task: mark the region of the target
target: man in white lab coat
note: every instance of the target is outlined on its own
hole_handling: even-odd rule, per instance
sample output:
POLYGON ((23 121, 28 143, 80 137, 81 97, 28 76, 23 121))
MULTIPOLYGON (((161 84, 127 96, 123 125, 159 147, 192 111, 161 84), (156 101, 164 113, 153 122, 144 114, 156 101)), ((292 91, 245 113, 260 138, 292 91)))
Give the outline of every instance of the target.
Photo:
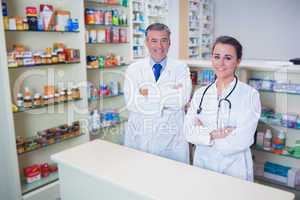
POLYGON ((184 140, 183 132, 184 107, 190 98, 191 88, 190 72, 186 64, 171 59, 167 57, 168 50, 170 46, 170 30, 165 24, 156 23, 149 26, 146 30, 146 45, 149 51, 150 56, 143 60, 130 65, 126 71, 124 87, 124 92, 127 109, 129 110, 129 116, 128 125, 126 130, 124 142, 126 146, 150 153, 186 163, 189 161, 188 143, 184 140))

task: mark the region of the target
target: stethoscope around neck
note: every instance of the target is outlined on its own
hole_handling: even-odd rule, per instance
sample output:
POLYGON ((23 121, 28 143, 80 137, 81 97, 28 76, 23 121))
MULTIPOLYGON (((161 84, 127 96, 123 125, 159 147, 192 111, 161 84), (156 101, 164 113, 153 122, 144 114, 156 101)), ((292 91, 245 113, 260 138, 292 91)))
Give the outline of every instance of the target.
MULTIPOLYGON (((238 81, 238 79, 236 75, 234 75, 235 81, 235 83, 233 87, 226 97, 219 100, 218 103, 217 121, 217 125, 218 124, 219 118, 219 111, 222 104, 226 102, 228 104, 229 112, 228 117, 229 119, 227 120, 230 120, 230 114, 232 105, 229 99, 228 98, 232 93, 235 89, 238 81)), ((204 97, 206 94, 209 88, 215 83, 216 79, 215 77, 215 79, 211 84, 206 87, 202 95, 199 106, 197 110, 197 114, 200 114, 202 111, 202 105, 204 97)))

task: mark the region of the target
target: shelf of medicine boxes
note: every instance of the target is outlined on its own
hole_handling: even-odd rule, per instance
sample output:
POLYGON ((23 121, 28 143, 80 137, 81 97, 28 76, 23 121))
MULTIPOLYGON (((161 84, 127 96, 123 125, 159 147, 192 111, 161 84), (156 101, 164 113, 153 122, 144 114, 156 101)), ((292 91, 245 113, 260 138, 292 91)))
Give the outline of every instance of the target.
POLYGON ((117 126, 128 121, 129 120, 125 117, 123 117, 121 116, 119 121, 115 123, 108 126, 102 127, 100 127, 100 129, 92 131, 90 134, 95 135, 100 131, 104 129, 112 128, 117 126))
MULTIPOLYGON (((115 4, 109 3, 104 3, 96 0, 92 1, 94 0, 85 0, 84 3, 95 4, 102 6, 112 6, 123 7, 127 8, 129 6, 125 4, 119 4, 117 3, 118 4, 113 3, 115 4)), ((127 1, 123 1, 121 2, 125 2, 127 1)))
MULTIPOLYGON (((273 123, 269 121, 266 119, 261 119, 258 121, 266 125, 270 126, 274 126, 275 128, 277 127, 281 129, 289 129, 300 130, 300 128, 294 127, 296 128, 291 128, 279 125, 280 124, 273 123)), ((300 157, 298 157, 288 154, 288 152, 285 154, 276 154, 271 151, 265 150, 261 148, 254 146, 253 149, 259 151, 265 152, 273 154, 280 156, 288 157, 296 159, 300 159, 300 157)))
POLYGON ((280 156, 287 157, 295 159, 300 159, 300 157, 298 157, 291 155, 287 152, 283 154, 278 154, 274 153, 270 150, 266 150, 260 147, 254 145, 252 148, 254 150, 268 153, 280 156))
POLYGON ((48 32, 57 33, 79 33, 79 31, 59 31, 51 30, 47 31, 43 30, 42 31, 38 30, 34 31, 35 30, 11 30, 7 29, 4 31, 9 32, 37 32, 41 33, 46 32, 50 33, 48 32))
POLYGON ((14 67, 8 67, 9 70, 23 69, 25 68, 29 69, 35 67, 51 66, 65 65, 76 64, 81 63, 77 61, 75 62, 61 62, 57 63, 45 64, 29 65, 25 65, 14 67))
POLYGON ((266 124, 266 125, 278 127, 282 129, 293 129, 300 130, 300 128, 296 127, 293 128, 289 127, 282 126, 280 125, 267 120, 268 119, 259 119, 259 122, 266 124))
POLYGON ((35 181, 31 183, 26 183, 26 181, 24 180, 22 180, 22 184, 21 189, 22 187, 22 193, 23 195, 38 189, 44 186, 52 183, 58 180, 59 178, 58 173, 56 172, 52 173, 50 173, 49 176, 41 178, 40 180, 35 181))
POLYGON ((282 94, 295 95, 299 95, 300 97, 300 93, 293 92, 279 91, 268 90, 262 89, 257 90, 260 92, 272 93, 277 94, 282 94))
MULTIPOLYGON (((142 21, 134 20, 133 19, 132 24, 144 24, 146 22, 142 21)), ((141 10, 140 12, 142 12, 141 10)))
POLYGON ((127 28, 130 26, 128 24, 120 25, 115 25, 111 24, 113 25, 98 24, 85 24, 86 26, 91 27, 101 27, 99 28, 103 27, 101 28, 110 27, 118 27, 123 28, 127 28))
POLYGON ((20 113, 32 110, 46 108, 52 106, 54 106, 62 104, 67 104, 73 102, 81 101, 83 99, 81 98, 77 98, 79 99, 74 99, 58 103, 49 104, 47 105, 37 106, 29 108, 18 108, 18 111, 12 113, 20 113))
POLYGON ((265 184, 269 184, 277 186, 279 186, 293 190, 300 191, 300 186, 292 187, 286 185, 280 182, 274 180, 259 176, 255 176, 255 181, 257 182, 261 182, 265 184))
POLYGON ((101 45, 118 45, 125 44, 129 44, 129 42, 120 42, 116 43, 110 42, 112 43, 107 43, 93 42, 86 42, 86 44, 91 45, 98 45, 96 44, 101 45))
MULTIPOLYGON (((21 153, 18 152, 19 157, 20 156, 26 154, 30 152, 33 152, 41 149, 46 148, 53 145, 64 142, 68 140, 76 138, 81 136, 85 134, 84 133, 80 133, 80 134, 72 136, 62 139, 62 138, 58 140, 53 143, 44 145, 45 146, 40 146, 36 148, 29 150, 25 151, 21 153)), ((25 141, 27 140, 26 138, 25 141)), ((30 139, 29 137, 28 139, 30 139)))
POLYGON ((119 65, 105 66, 101 68, 98 67, 98 68, 87 67, 87 70, 101 70, 99 71, 114 69, 121 69, 129 65, 130 64, 121 64, 119 65))
POLYGON ((104 96, 98 97, 94 99, 88 99, 88 101, 89 103, 99 101, 97 100, 107 99, 115 97, 120 97, 124 95, 123 93, 119 93, 118 95, 114 95, 104 96))

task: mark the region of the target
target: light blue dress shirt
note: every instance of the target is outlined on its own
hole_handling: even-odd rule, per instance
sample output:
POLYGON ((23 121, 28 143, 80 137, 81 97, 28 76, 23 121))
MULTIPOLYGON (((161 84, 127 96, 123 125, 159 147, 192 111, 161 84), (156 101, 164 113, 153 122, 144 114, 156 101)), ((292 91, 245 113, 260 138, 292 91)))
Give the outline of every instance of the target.
POLYGON ((150 65, 152 68, 153 73, 154 71, 154 67, 153 69, 154 64, 161 64, 162 68, 160 72, 161 75, 162 73, 165 68, 167 64, 167 57, 162 60, 161 62, 157 63, 150 57, 150 65))

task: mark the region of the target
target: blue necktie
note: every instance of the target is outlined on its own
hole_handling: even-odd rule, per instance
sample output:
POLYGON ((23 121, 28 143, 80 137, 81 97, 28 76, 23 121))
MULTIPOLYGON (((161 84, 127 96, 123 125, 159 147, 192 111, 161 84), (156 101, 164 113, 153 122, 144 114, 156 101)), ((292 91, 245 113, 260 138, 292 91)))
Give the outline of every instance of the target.
POLYGON ((155 78, 156 81, 159 79, 161 70, 162 69, 162 65, 160 64, 154 64, 153 68, 154 70, 153 69, 155 78))

